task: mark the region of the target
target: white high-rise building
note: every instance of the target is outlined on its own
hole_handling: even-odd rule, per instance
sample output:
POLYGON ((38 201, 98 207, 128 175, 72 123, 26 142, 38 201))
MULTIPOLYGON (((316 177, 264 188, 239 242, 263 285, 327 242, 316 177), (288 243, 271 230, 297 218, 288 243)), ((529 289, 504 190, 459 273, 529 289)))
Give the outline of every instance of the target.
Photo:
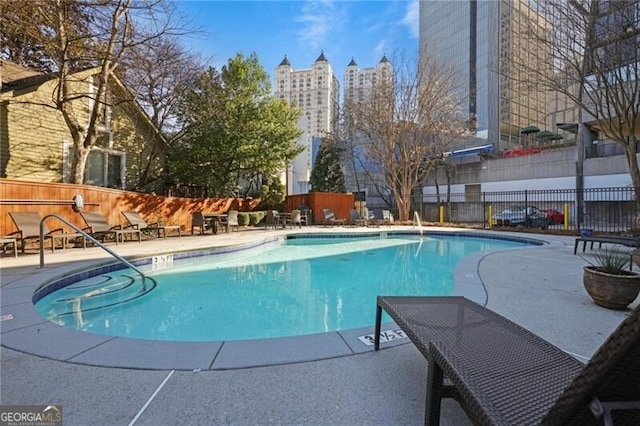
POLYGON ((360 68, 353 57, 347 67, 344 76, 344 96, 345 102, 351 100, 355 102, 361 101, 367 99, 373 87, 377 82, 384 81, 391 84, 393 80, 393 66, 384 54, 382 58, 375 67, 365 68, 360 68))
POLYGON ((310 189, 309 181, 313 162, 313 139, 309 130, 309 125, 307 117, 303 115, 298 122, 298 128, 303 131, 302 135, 298 138, 297 145, 304 150, 291 161, 285 172, 286 174, 282 177, 282 181, 286 186, 286 194, 291 195, 308 193, 310 189))
POLYGON ((275 71, 275 97, 287 100, 289 104, 301 109, 304 116, 308 118, 310 131, 312 136, 323 137, 336 130, 338 124, 339 102, 339 83, 333 72, 330 63, 322 52, 309 69, 294 70, 286 55, 275 71))

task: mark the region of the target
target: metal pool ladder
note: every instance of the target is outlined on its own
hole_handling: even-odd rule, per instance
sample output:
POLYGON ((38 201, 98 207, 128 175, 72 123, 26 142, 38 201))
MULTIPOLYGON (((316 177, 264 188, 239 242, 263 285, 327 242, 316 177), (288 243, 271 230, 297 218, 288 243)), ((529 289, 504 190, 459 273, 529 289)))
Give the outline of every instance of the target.
POLYGON ((421 236, 423 235, 423 231, 420 219, 418 212, 419 211, 415 211, 414 214, 415 219, 417 224, 418 224, 419 231, 421 236))
POLYGON ((86 232, 57 214, 50 214, 43 217, 40 222, 39 231, 40 268, 44 268, 44 223, 47 218, 54 217, 60 220, 67 225, 104 250, 126 266, 138 273, 142 279, 142 290, 147 291, 146 282, 146 277, 143 272, 121 256, 116 253, 97 240, 86 232))

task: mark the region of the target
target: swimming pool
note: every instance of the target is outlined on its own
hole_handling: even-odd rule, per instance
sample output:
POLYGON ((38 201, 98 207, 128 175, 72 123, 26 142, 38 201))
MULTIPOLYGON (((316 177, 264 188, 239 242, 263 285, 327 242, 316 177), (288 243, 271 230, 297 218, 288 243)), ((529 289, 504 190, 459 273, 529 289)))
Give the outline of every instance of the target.
POLYGON ((454 284, 452 270, 459 261, 472 253, 480 253, 524 246, 523 241, 462 236, 421 236, 381 233, 375 236, 317 238, 318 236, 297 237, 230 253, 220 253, 172 261, 172 257, 154 258, 145 268, 150 280, 147 293, 141 293, 139 278, 126 269, 90 274, 85 280, 69 279, 40 289, 34 296, 35 308, 49 320, 70 328, 104 335, 167 341, 227 341, 302 335, 370 326, 376 295, 450 295, 454 284))

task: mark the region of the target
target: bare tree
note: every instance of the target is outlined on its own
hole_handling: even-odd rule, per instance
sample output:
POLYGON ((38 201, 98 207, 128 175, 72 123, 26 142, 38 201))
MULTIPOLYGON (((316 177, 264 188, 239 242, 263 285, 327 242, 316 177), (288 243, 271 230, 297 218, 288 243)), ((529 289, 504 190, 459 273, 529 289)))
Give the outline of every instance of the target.
POLYGON ((640 30, 637 19, 640 8, 638 1, 556 0, 546 0, 537 4, 528 24, 515 29, 514 37, 528 42, 540 55, 536 62, 523 55, 514 57, 513 69, 522 77, 526 77, 531 88, 552 90, 576 106, 576 129, 580 124, 577 167, 580 175, 584 154, 584 138, 590 129, 611 140, 621 147, 628 163, 629 171, 636 194, 640 194, 640 173, 637 160, 638 136, 636 132, 640 125, 639 109, 640 105, 640 30))
MULTIPOLYGON (((163 35, 152 43, 138 45, 126 52, 122 60, 122 66, 118 72, 139 103, 148 114, 153 125, 162 132, 169 147, 183 135, 178 123, 178 109, 183 96, 188 87, 192 86, 195 78, 206 70, 206 66, 200 56, 186 50, 175 37, 163 35)), ((148 155, 139 157, 135 169, 138 174, 138 189, 161 179, 166 180, 166 168, 158 169, 155 161, 167 148, 163 140, 156 138, 149 138, 148 155)))
POLYGON ((25 46, 19 47, 18 42, 30 44, 30 48, 38 50, 38 55, 31 54, 28 60, 46 64, 56 77, 57 86, 52 98, 54 106, 60 111, 69 130, 74 145, 72 169, 74 183, 83 183, 85 166, 89 152, 98 139, 99 128, 105 116, 105 108, 111 100, 108 89, 115 72, 126 52, 136 46, 149 43, 163 35, 183 33, 181 29, 172 26, 172 21, 175 17, 173 5, 169 0, 33 0, 28 3, 30 13, 19 12, 25 3, 20 1, 2 2, 2 16, 22 16, 21 28, 38 29, 29 32, 28 37, 21 39, 14 34, 6 37, 16 42, 12 51, 25 57, 25 46), (93 68, 93 90, 89 93, 84 89, 78 89, 89 74, 78 71, 93 68), (90 98, 92 107, 88 113, 77 106, 77 100, 90 98))
POLYGON ((368 170, 377 169, 394 199, 399 212, 399 219, 403 221, 409 220, 412 190, 421 185, 432 170, 437 160, 452 143, 465 135, 465 117, 461 114, 460 101, 457 96, 454 75, 450 67, 439 63, 428 55, 422 55, 419 62, 400 54, 393 62, 394 66, 393 75, 388 78, 378 78, 371 85, 370 94, 355 101, 345 101, 345 124, 351 134, 359 140, 358 149, 366 160, 368 170))

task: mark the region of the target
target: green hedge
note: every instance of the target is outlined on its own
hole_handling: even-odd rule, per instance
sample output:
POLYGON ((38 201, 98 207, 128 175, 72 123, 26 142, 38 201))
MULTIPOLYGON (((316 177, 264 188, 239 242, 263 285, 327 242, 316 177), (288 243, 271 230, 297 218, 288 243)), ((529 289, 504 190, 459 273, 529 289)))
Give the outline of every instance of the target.
POLYGON ((246 212, 239 212, 238 215, 238 222, 239 226, 248 226, 250 222, 250 213, 246 212))

